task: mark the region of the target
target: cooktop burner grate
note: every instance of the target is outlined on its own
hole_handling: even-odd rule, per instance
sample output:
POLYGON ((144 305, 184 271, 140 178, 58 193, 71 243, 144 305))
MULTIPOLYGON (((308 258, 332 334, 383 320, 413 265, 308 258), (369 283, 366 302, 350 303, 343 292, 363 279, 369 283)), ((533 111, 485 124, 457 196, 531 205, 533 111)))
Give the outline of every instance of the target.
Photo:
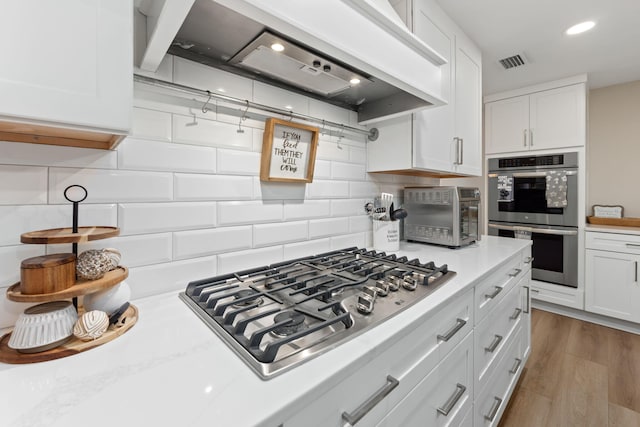
POLYGON ((191 282, 179 297, 250 366, 265 380, 328 350, 389 318, 430 294, 456 274, 445 265, 437 266, 434 262, 422 263, 418 260, 354 247, 191 282))

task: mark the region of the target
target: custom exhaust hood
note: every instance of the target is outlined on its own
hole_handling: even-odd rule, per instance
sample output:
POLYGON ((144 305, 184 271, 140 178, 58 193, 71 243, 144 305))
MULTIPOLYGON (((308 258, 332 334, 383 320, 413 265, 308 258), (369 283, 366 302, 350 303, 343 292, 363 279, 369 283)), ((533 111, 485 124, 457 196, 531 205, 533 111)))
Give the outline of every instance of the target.
POLYGON ((311 1, 287 0, 196 0, 169 49, 168 53, 319 99, 357 112, 360 125, 410 113, 426 107, 445 104, 441 97, 441 65, 447 62, 423 42, 410 33, 386 0, 333 0, 311 1))

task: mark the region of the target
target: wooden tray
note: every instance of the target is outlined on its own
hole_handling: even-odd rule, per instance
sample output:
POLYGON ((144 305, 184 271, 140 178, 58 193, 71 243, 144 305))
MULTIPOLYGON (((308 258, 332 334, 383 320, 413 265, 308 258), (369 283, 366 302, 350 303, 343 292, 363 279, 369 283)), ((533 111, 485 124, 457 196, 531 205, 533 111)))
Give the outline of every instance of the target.
POLYGON ((80 243, 114 237, 119 235, 119 228, 107 226, 90 226, 86 227, 78 227, 78 233, 73 233, 71 228, 63 228, 43 230, 29 232, 21 234, 21 242, 29 244, 50 244, 73 243, 80 243))
POLYGON ((66 357, 80 353, 99 346, 108 342, 122 335, 134 326, 138 319, 138 310, 134 305, 130 305, 124 314, 124 324, 120 328, 114 325, 110 325, 106 332, 99 339, 88 341, 83 341, 73 336, 70 340, 58 347, 43 352, 35 353, 21 353, 9 347, 8 344, 11 333, 9 333, 0 338, 0 362, 11 364, 24 364, 42 362, 66 357))
POLYGON ((56 292, 43 294, 22 294, 20 291, 20 281, 7 289, 6 294, 7 298, 12 301, 32 303, 39 302, 46 302, 58 300, 62 300, 88 294, 110 288, 128 278, 128 267, 118 266, 117 268, 106 273, 102 278, 95 280, 79 280, 72 286, 66 289, 56 292))
POLYGON ((624 218, 604 218, 591 216, 587 216, 587 220, 590 224, 603 225, 623 226, 628 227, 640 227, 640 218, 634 218, 630 217, 624 218))

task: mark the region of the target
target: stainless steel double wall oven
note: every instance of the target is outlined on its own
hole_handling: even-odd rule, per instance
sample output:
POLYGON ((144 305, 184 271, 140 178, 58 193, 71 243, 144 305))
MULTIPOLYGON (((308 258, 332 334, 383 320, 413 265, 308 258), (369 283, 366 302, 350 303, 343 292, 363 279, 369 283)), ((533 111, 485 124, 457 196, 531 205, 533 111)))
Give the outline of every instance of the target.
POLYGON ((532 254, 533 258, 532 271, 532 279, 577 288, 578 271, 578 155, 574 152, 569 153, 490 159, 488 181, 488 234, 493 235, 529 239, 533 241, 532 254))

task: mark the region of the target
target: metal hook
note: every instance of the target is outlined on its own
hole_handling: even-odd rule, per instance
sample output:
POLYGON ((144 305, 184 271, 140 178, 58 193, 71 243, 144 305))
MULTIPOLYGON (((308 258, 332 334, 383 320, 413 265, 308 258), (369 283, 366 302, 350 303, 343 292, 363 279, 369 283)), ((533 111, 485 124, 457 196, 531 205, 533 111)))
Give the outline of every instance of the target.
POLYGON ((246 112, 247 113, 250 106, 250 104, 248 100, 245 100, 247 105, 241 116, 238 124, 238 128, 237 133, 244 133, 244 131, 241 126, 242 122, 246 120, 247 118, 246 112))
POLYGON ((343 139, 344 131, 344 124, 341 124, 341 127, 339 135, 338 134, 337 147, 338 149, 342 150, 342 148, 340 144, 342 137, 343 139))
POLYGON ((212 93, 208 90, 207 89, 208 98, 206 102, 204 104, 202 108, 202 112, 206 114, 209 110, 207 107, 207 106, 210 101, 212 97, 212 93))
POLYGON ((289 110, 289 121, 291 122, 293 118, 293 111, 291 110, 289 110))
POLYGON ((320 132, 321 135, 325 135, 326 134, 325 131, 326 124, 324 118, 322 121, 322 128, 320 132))

